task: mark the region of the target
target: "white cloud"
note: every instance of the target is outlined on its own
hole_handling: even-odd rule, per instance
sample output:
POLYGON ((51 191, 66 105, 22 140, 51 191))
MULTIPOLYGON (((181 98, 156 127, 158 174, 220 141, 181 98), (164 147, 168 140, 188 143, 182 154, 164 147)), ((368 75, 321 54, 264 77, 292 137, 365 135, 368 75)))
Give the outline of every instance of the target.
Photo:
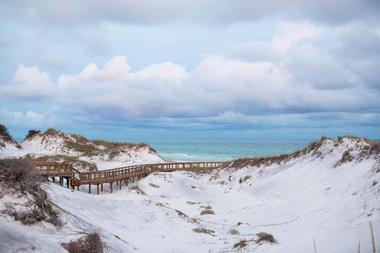
POLYGON ((49 116, 39 113, 33 111, 21 112, 15 111, 11 111, 6 108, 2 107, 0 107, 0 117, 2 121, 7 122, 7 124, 14 126, 21 125, 29 127, 45 127, 47 123, 48 124, 52 124, 52 120, 51 116, 49 116))
MULTIPOLYGON (((283 24, 278 35, 264 45, 266 49, 276 53, 277 57, 261 59, 247 59, 239 56, 245 51, 263 44, 254 42, 245 45, 239 55, 232 57, 220 55, 206 55, 192 70, 186 70, 183 66, 169 62, 154 64, 133 71, 123 56, 113 57, 101 67, 91 62, 75 75, 59 75, 56 83, 51 82, 48 74, 41 72, 38 68, 20 66, 10 82, 0 87, 3 94, 16 97, 35 97, 44 96, 48 98, 55 95, 50 103, 57 103, 62 108, 75 111, 82 110, 90 114, 109 119, 123 119, 131 117, 206 117, 220 115, 228 111, 244 115, 257 115, 265 113, 301 113, 331 111, 346 111, 379 110, 380 104, 378 100, 379 92, 368 89, 378 84, 375 72, 375 61, 359 61, 334 55, 330 48, 320 46, 316 42, 338 32, 333 29, 321 28, 306 22, 283 24)), ((332 36, 332 42, 340 36, 332 36)))
POLYGON ((294 128, 292 127, 300 128, 304 127, 311 128, 317 128, 326 126, 333 127, 344 127, 350 124, 349 122, 361 125, 380 125, 380 113, 356 113, 334 112, 312 113, 291 113, 281 114, 253 115, 248 115, 232 111, 226 111, 215 116, 198 118, 192 121, 197 121, 207 125, 208 124, 225 124, 239 126, 240 128, 269 127, 287 127, 294 128))
POLYGON ((303 22, 299 23, 293 22, 288 23, 284 23, 279 27, 280 32, 279 35, 275 35, 272 40, 273 48, 284 54, 290 49, 297 46, 301 43, 308 40, 318 37, 321 31, 314 25, 308 22, 303 22))
POLYGON ((10 96, 27 98, 40 97, 44 97, 53 95, 54 89, 54 84, 51 82, 48 74, 40 71, 38 67, 26 67, 21 64, 16 71, 12 80, 8 84, 4 85, 0 85, 0 96, 10 96))

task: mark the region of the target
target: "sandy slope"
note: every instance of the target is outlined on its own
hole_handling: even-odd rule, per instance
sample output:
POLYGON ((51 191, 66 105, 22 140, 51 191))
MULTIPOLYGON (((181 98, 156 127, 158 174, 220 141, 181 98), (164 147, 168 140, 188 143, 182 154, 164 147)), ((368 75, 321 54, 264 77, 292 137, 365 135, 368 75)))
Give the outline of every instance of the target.
POLYGON ((68 134, 52 129, 48 129, 47 131, 29 136, 18 146, 17 142, 4 142, 4 146, 0 146, 0 158, 19 157, 32 156, 30 157, 48 159, 54 161, 62 161, 67 160, 72 163, 74 161, 75 168, 81 170, 90 170, 88 165, 92 165, 99 170, 109 169, 129 165, 145 163, 154 163, 163 162, 163 160, 152 148, 145 144, 112 143, 112 142, 89 140, 81 136, 72 134, 68 134), (82 160, 86 163, 81 163, 82 160))
POLYGON ((361 152, 366 143, 355 139, 346 139, 338 143, 327 139, 316 152, 312 151, 283 163, 257 167, 248 166, 240 169, 228 169, 205 175, 197 175, 186 172, 160 173, 152 174, 139 182, 138 186, 145 194, 138 194, 135 190, 124 188, 112 194, 90 195, 84 192, 75 192, 53 184, 48 185, 48 190, 53 202, 61 208, 61 214, 67 225, 55 232, 41 227, 30 227, 18 229, 20 225, 0 219, 6 226, 0 226, 0 233, 10 233, 16 236, 27 235, 25 230, 36 231, 35 238, 27 238, 30 242, 40 246, 48 232, 59 247, 59 242, 67 241, 78 235, 78 231, 99 231, 109 252, 283 252, 314 252, 313 240, 318 252, 335 253, 356 252, 359 239, 362 252, 370 252, 370 244, 369 220, 373 223, 377 244, 380 248, 380 183, 380 170, 378 164, 379 156, 362 157, 361 152), (271 233, 279 243, 274 244, 264 243, 258 245, 255 241, 259 232, 271 233), (355 157, 351 162, 339 163, 346 149, 355 157), (248 240, 248 245, 242 249, 234 249, 234 244, 242 240, 248 240), (214 230, 211 234, 193 232, 193 228, 204 228, 214 230), (214 215, 199 215, 209 205, 215 213, 214 215), (239 235, 230 235, 231 228, 239 231, 239 235))

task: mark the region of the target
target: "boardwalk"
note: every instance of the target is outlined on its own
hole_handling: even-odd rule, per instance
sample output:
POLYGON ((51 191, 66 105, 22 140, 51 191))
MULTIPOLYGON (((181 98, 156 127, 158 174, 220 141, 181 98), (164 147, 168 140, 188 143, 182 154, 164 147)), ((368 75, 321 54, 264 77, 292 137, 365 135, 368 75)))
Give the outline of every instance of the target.
POLYGON ((96 185, 97 193, 99 195, 99 191, 103 191, 104 185, 106 183, 110 185, 110 191, 113 192, 113 184, 116 183, 116 187, 121 188, 122 183, 126 184, 131 181, 135 181, 154 172, 169 172, 178 170, 197 171, 208 170, 218 168, 228 163, 226 162, 176 162, 151 164, 133 165, 113 169, 90 172, 80 172, 73 168, 72 164, 51 162, 38 162, 34 161, 32 163, 40 174, 55 181, 57 177, 62 186, 66 180, 67 187, 77 188, 79 190, 80 185, 88 185, 88 190, 91 194, 92 185, 96 185))

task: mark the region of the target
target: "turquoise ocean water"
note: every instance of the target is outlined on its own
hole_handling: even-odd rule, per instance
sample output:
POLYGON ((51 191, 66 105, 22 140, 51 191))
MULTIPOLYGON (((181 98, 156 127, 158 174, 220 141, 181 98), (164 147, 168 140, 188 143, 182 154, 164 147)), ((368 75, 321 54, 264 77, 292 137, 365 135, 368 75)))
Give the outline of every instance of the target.
POLYGON ((291 141, 287 140, 259 141, 179 141, 148 141, 146 142, 154 148, 164 159, 172 161, 226 161, 239 158, 250 157, 256 157, 277 155, 289 153, 303 148, 312 141, 301 140, 291 141))

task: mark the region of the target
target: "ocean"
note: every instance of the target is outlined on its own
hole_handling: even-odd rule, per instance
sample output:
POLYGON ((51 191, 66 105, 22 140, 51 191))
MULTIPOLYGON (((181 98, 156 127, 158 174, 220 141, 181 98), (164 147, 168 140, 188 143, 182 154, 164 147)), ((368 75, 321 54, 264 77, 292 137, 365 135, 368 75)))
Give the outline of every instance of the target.
POLYGON ((166 160, 171 161, 226 161, 239 158, 269 156, 290 153, 301 149, 311 142, 310 140, 274 140, 266 141, 262 140, 252 141, 189 141, 172 140, 168 141, 148 141, 146 142, 154 148, 158 153, 161 156, 166 160))

